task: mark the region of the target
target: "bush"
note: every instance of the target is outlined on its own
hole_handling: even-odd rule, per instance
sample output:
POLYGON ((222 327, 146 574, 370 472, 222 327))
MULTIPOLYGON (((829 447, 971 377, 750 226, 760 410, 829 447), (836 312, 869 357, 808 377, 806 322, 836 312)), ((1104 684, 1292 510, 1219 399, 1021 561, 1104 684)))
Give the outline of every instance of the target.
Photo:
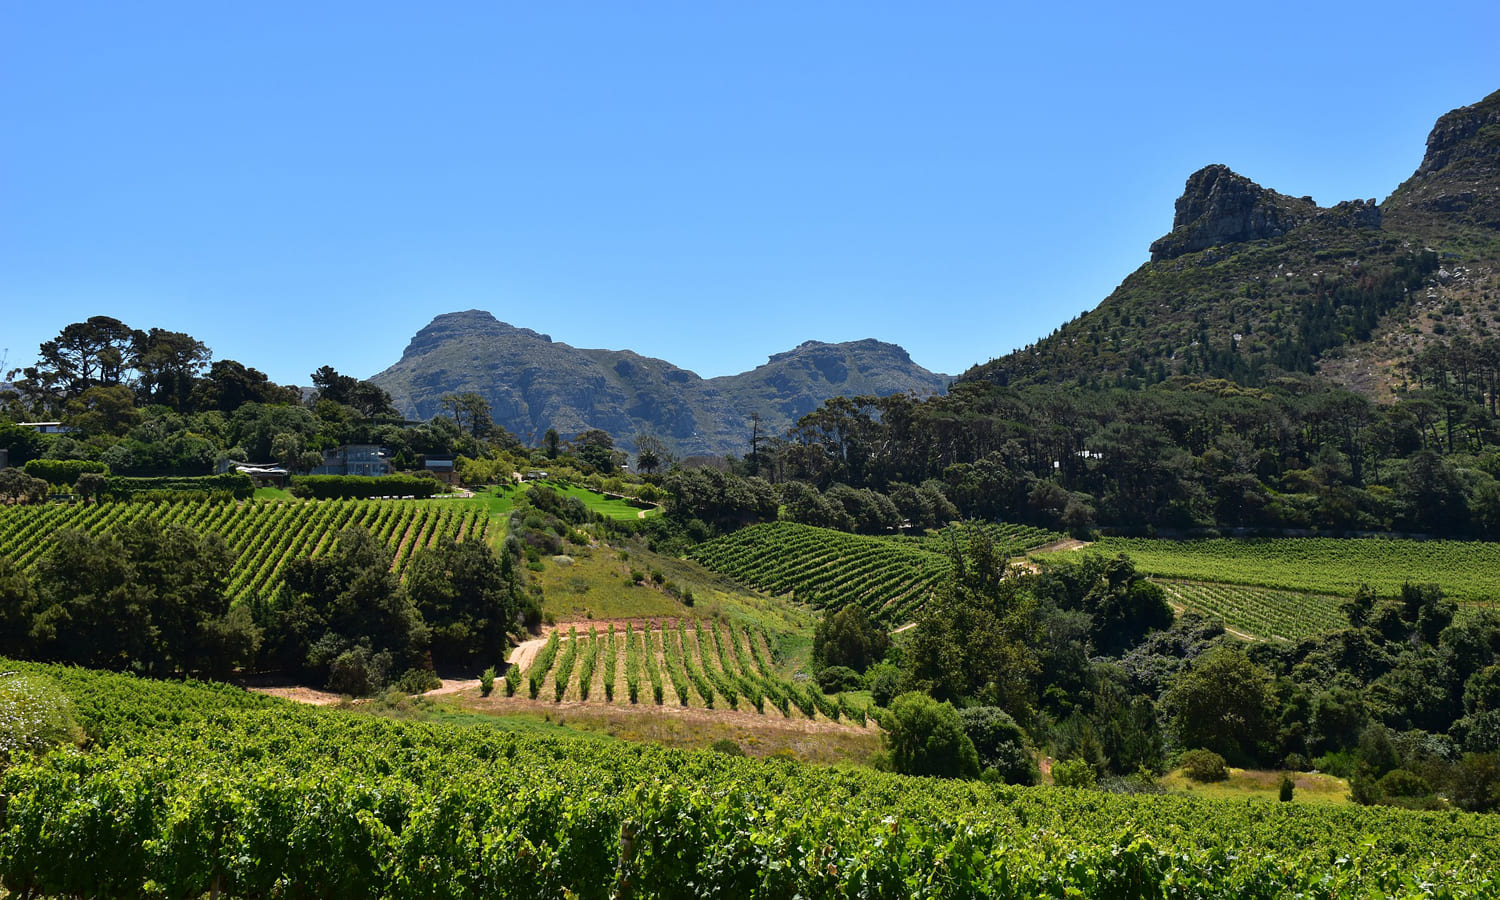
POLYGON ((362 499, 391 496, 411 496, 419 498, 427 498, 439 493, 445 486, 434 480, 404 475, 378 476, 372 477, 358 476, 317 475, 313 476, 295 476, 290 479, 290 491, 295 497, 318 499, 362 499))
POLYGON ((1279 800, 1282 802, 1292 802, 1295 788, 1295 783, 1292 777, 1289 773, 1284 773, 1281 780, 1279 790, 1279 800))
POLYGON ((194 501, 202 499, 248 499, 254 495, 254 482, 247 474, 227 474, 196 477, 129 477, 113 476, 108 478, 103 494, 115 500, 171 500, 194 501))
POLYGON ((1033 785, 1039 781, 1039 773, 1024 732, 1009 714, 997 707, 976 707, 959 711, 965 733, 975 745, 981 769, 987 773, 993 771, 1005 783, 1033 785))
POLYGON ((1052 767, 1053 782, 1056 786, 1074 788, 1090 788, 1095 786, 1097 782, 1097 776, 1093 766, 1084 760, 1080 758, 1055 762, 1052 767))
POLYGON ((66 743, 82 741, 83 734, 73 718, 69 699, 48 677, 36 675, 11 675, 0 677, 0 766, 24 753, 40 753, 66 743))
POLYGON ((1228 774, 1224 758, 1217 753, 1204 749, 1196 749, 1185 752, 1180 757, 1179 764, 1188 778, 1201 783, 1213 782, 1227 780, 1228 774))
POLYGON ((830 666, 819 671, 815 677, 819 686, 825 694, 840 693, 844 691, 860 690, 864 689, 864 679, 858 672, 843 666, 830 666))
POLYGON ((497 674, 494 667, 490 666, 485 669, 481 675, 479 680, 480 682, 481 696, 486 697, 490 696, 494 688, 494 682, 497 674))
POLYGON ((908 692, 896 698, 882 724, 887 730, 886 739, 895 771, 905 774, 950 777, 976 777, 979 773, 978 757, 973 743, 965 734, 957 711, 947 702, 941 703, 921 692, 908 692))
POLYGON ((713 742, 709 749, 715 752, 730 756, 738 756, 742 757, 746 755, 744 751, 738 743, 728 738, 722 738, 713 742))
POLYGON ((29 461, 22 467, 25 473, 33 477, 42 479, 50 484, 62 487, 72 486, 83 473, 90 473, 108 475, 110 470, 107 464, 99 461, 71 459, 34 459, 29 461))
POLYGON ((873 702, 879 707, 886 708, 901 691, 905 676, 899 667, 889 662, 881 662, 871 667, 866 674, 866 684, 872 695, 873 702))

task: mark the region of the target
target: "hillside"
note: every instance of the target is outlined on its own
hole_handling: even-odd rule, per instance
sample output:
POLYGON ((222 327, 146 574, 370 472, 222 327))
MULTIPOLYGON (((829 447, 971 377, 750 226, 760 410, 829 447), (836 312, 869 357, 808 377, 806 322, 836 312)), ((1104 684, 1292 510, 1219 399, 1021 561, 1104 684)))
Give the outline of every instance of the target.
POLYGON ((1221 377, 1256 385, 1285 372, 1317 373, 1382 400, 1408 377, 1405 367, 1428 346, 1460 336, 1483 339, 1500 326, 1500 296, 1495 293, 1495 274, 1500 262, 1500 92, 1439 118, 1417 171, 1384 201, 1353 199, 1322 207, 1310 197, 1291 197, 1266 188, 1220 164, 1192 173, 1175 207, 1172 231, 1151 245, 1151 258, 1096 307, 1030 346, 972 369, 962 377, 1004 384, 1026 382, 1153 383, 1175 375, 1221 377))
POLYGON ((772 358, 750 372, 707 379, 664 360, 645 357, 628 350, 579 349, 531 330, 500 322, 487 312, 473 310, 440 315, 413 337, 399 362, 369 379, 390 393, 399 411, 422 420, 438 414, 443 393, 476 391, 490 403, 494 420, 532 446, 552 427, 565 439, 591 428, 608 432, 620 447, 629 449, 636 434, 655 435, 677 454, 746 454, 752 433, 752 414, 761 416, 761 434, 778 434, 831 396, 886 395, 911 392, 923 397, 944 391, 948 378, 917 366, 900 346, 870 340, 833 344, 810 341, 772 358))

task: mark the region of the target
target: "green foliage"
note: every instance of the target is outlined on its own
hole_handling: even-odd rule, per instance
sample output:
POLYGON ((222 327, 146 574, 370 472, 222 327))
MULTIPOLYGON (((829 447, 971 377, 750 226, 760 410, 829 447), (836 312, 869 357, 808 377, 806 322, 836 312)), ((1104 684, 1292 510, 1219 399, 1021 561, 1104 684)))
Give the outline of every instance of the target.
POLYGON ((829 609, 815 628, 813 644, 813 660, 815 665, 826 667, 845 667, 859 673, 884 658, 891 642, 884 628, 872 621, 861 606, 850 604, 835 612, 829 609))
POLYGON ((1256 743, 1268 735, 1268 713, 1272 704, 1270 677, 1266 671, 1249 660, 1238 647, 1221 645, 1196 659, 1190 667, 1176 676, 1162 700, 1162 706, 1181 745, 1206 748, 1232 760, 1251 760, 1256 757, 1256 743))
POLYGON ((820 689, 826 694, 833 694, 845 691, 862 690, 865 686, 863 677, 856 671, 844 666, 828 666, 818 671, 815 677, 820 689))
POLYGON ((1295 782, 1292 776, 1288 773, 1283 773, 1279 786, 1278 795, 1278 800, 1283 803, 1290 802, 1294 799, 1295 782))
POLYGON ((1066 788, 1094 788, 1097 783, 1097 774, 1094 767, 1086 760, 1079 758, 1056 761, 1052 764, 1051 772, 1054 785, 1066 788))
POLYGON ((290 490, 295 497, 307 499, 364 499, 382 497, 424 498, 433 496, 445 488, 441 483, 430 479, 404 475, 377 476, 373 477, 326 475, 310 475, 306 476, 295 476, 290 479, 290 490))
POLYGON ((966 734, 958 714, 948 702, 941 703, 920 692, 909 692, 896 698, 883 720, 888 748, 896 771, 904 774, 949 777, 978 777, 979 761, 974 744, 966 734))
POLYGON ((287 565, 296 557, 331 553, 336 535, 346 527, 363 527, 385 543, 399 574, 403 574, 417 549, 464 539, 483 540, 489 519, 472 505, 453 502, 381 501, 346 501, 250 503, 225 503, 175 494, 174 499, 111 504, 100 507, 51 505, 18 509, 0 507, 0 555, 9 555, 22 569, 31 570, 52 545, 55 533, 68 529, 81 530, 99 537, 114 533, 138 518, 150 517, 165 526, 177 524, 221 537, 232 555, 227 588, 234 603, 264 600, 279 593, 287 565))
POLYGON ((227 473, 220 475, 193 477, 132 477, 112 476, 107 479, 103 494, 112 500, 157 499, 172 499, 174 495, 182 495, 185 499, 214 498, 243 500, 252 497, 255 489, 253 481, 247 474, 227 473))
POLYGON ((1201 783, 1221 781, 1227 780, 1229 775, 1224 757, 1210 750, 1202 749, 1195 749, 1184 752, 1179 758, 1179 764, 1188 778, 1201 783))
POLYGON ((53 680, 45 675, 9 672, 0 675, 0 773, 6 764, 19 760, 24 754, 44 752, 65 743, 79 743, 83 735, 74 718, 70 701, 53 680))
POLYGON ((482 540, 463 540, 421 549, 413 554, 405 574, 405 589, 431 631, 431 652, 435 665, 491 662, 503 657, 509 632, 515 629, 524 599, 524 587, 514 558, 508 554, 495 555, 482 540))
POLYGON ((12 767, 5 775, 7 810, 0 836, 0 884, 11 894, 41 896, 219 895, 228 898, 272 895, 293 884, 310 896, 661 896, 688 882, 696 892, 727 896, 910 896, 940 872, 954 895, 1124 897, 1180 894, 1225 897, 1417 895, 1435 884, 1454 899, 1494 896, 1500 867, 1500 819, 1373 809, 1284 808, 1271 815, 1262 807, 1169 797, 1019 789, 607 742, 505 734, 494 728, 440 726, 302 708, 218 686, 161 683, 59 669, 57 679, 74 696, 81 723, 102 737, 86 754, 57 754, 12 767), (120 726, 95 732, 86 711, 107 711, 120 726), (768 846, 780 864, 765 865, 768 846))
POLYGON ((1362 584, 1384 597, 1398 596, 1406 583, 1431 583, 1439 585, 1446 596, 1464 602, 1482 602, 1500 595, 1500 543, 1347 538, 1220 539, 1173 541, 1130 538, 1105 538, 1094 546, 1106 552, 1127 553, 1141 572, 1157 577, 1246 585, 1331 596, 1352 596, 1362 584))
POLYGON ((350 528, 340 533, 333 553, 325 557, 295 559, 288 565, 284 589, 275 604, 258 607, 269 657, 287 671, 294 671, 343 693, 362 695, 382 689, 398 671, 423 667, 430 631, 391 571, 392 565, 388 550, 364 529, 350 528))
POLYGON ((480 689, 482 697, 488 697, 493 693, 495 679, 497 674, 494 666, 489 666, 484 669, 480 677, 480 689))
POLYGON ((0 506, 39 504, 45 502, 52 487, 45 480, 34 477, 17 468, 7 467, 0 470, 0 506))
POLYGON ((108 475, 110 471, 108 464, 92 460, 76 459, 33 459, 24 464, 23 469, 27 474, 59 487, 68 487, 74 484, 83 473, 90 473, 108 475))
POLYGON ((1004 783, 1030 785, 1038 783, 1040 774, 1026 734, 1009 714, 997 707, 970 707, 959 711, 964 732, 974 744, 980 770, 993 773, 1004 783))

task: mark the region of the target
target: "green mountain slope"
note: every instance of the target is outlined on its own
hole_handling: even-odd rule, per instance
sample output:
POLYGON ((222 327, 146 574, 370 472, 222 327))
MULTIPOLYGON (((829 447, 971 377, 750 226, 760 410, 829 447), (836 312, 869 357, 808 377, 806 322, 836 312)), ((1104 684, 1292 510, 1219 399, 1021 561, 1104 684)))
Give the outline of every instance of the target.
POLYGON ((1219 164, 1191 174, 1176 207, 1172 231, 1151 245, 1152 257, 1094 309, 1028 347, 971 369, 963 378, 999 382, 1152 383, 1177 375, 1220 377, 1257 385, 1286 372, 1318 373, 1381 398, 1407 376, 1403 366, 1435 342, 1462 336, 1483 338, 1500 325, 1500 297, 1493 278, 1500 261, 1500 91, 1477 104, 1452 111, 1437 121, 1418 171, 1381 205, 1372 200, 1349 200, 1326 207, 1265 188, 1219 164))
POLYGON ((524 441, 535 445, 550 427, 566 438, 595 427, 607 432, 627 450, 636 434, 654 434, 678 454, 742 454, 748 451, 753 415, 761 416, 761 434, 781 432, 830 397, 913 392, 921 397, 944 391, 948 378, 918 367, 901 347, 872 340, 833 344, 809 341, 744 374, 706 379, 666 361, 630 352, 575 348, 534 331, 500 322, 487 312, 474 310, 439 315, 412 339, 399 362, 370 379, 391 394, 399 410, 416 419, 438 414, 443 393, 474 391, 490 402, 494 419, 524 441))

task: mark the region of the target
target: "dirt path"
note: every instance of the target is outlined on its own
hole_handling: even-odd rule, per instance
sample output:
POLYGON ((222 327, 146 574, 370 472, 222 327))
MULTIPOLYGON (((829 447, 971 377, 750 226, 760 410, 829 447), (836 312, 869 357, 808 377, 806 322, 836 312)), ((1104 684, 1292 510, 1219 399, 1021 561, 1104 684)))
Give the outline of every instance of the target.
POLYGON ((917 622, 909 622, 889 632, 892 634, 900 634, 917 627, 917 622))
POLYGON ((527 669, 537 654, 547 641, 551 632, 544 631, 541 637, 528 640, 523 642, 513 649, 507 658, 507 662, 523 669, 527 669))
POLYGON ((1027 553, 1034 553, 1053 552, 1077 550, 1090 546, 1090 542, 1068 538, 1052 542, 1032 549, 1027 553))

